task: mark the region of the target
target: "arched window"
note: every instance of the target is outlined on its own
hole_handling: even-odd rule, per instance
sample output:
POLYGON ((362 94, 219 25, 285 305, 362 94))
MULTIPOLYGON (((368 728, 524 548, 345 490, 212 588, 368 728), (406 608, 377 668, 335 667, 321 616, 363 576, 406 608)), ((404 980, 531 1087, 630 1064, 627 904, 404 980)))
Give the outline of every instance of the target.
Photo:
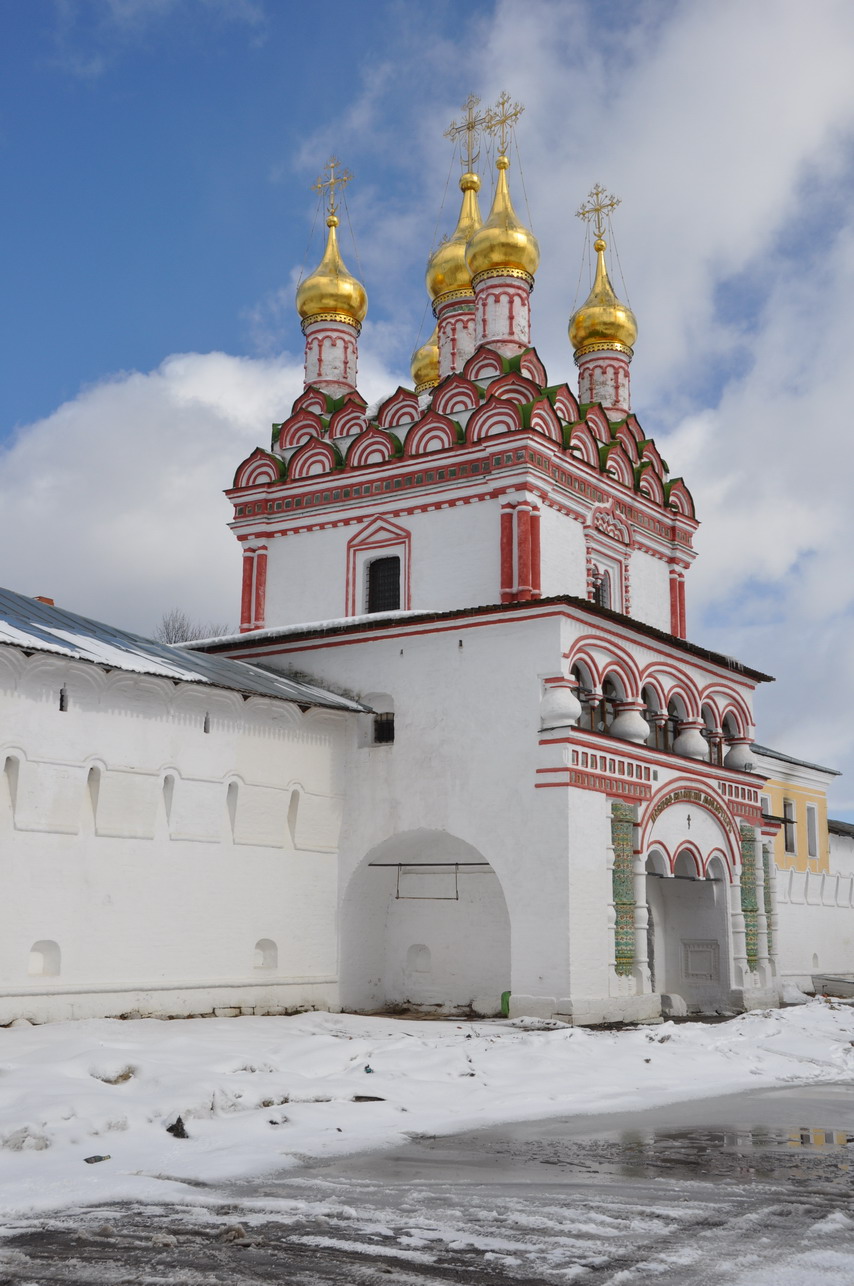
POLYGON ((717 726, 717 720, 714 712, 708 705, 704 705, 701 710, 704 726, 701 730, 702 735, 709 745, 709 763, 721 765, 724 757, 723 740, 723 734, 717 726))
POLYGON ((582 706, 582 715, 578 726, 594 731, 598 726, 598 702, 592 700, 594 687, 591 676, 584 666, 577 664, 571 668, 571 677, 576 681, 576 694, 582 706))
POLYGON ((296 841, 300 800, 300 790, 295 788, 291 792, 288 809, 287 819, 289 832, 292 844, 296 847, 297 845, 296 841))
POLYGON ((641 696, 646 708, 645 717, 650 726, 651 731, 646 743, 660 750, 667 750, 667 723, 657 694, 654 689, 645 685, 642 690, 641 696))
POLYGON ((609 571, 594 566, 592 577, 592 596, 594 604, 600 607, 611 609, 613 603, 611 575, 609 571))
POLYGON ((395 555, 374 559, 367 566, 367 612, 371 613, 398 610, 401 604, 401 558, 395 555))
POLYGON ((617 705, 624 697, 621 685, 609 674, 603 681, 602 688, 602 700, 600 706, 599 730, 607 733, 618 714, 617 705))

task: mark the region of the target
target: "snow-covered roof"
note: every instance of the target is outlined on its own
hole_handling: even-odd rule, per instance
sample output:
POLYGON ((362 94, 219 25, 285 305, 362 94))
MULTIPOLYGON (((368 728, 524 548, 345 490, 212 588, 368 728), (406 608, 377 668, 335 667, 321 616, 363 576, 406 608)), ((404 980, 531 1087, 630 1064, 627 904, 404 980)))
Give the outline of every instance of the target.
POLYGON ((47 652, 116 669, 212 686, 309 705, 356 711, 366 709, 360 703, 313 685, 291 679, 255 665, 217 655, 184 651, 174 646, 157 642, 6 589, 0 589, 0 643, 30 651, 47 652))

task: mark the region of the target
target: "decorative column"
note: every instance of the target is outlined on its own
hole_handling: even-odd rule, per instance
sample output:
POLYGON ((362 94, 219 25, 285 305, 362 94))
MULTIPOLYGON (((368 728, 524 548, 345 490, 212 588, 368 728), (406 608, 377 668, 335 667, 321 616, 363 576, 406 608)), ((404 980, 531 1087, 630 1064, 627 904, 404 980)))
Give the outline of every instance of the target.
POLYGON ((771 973, 768 937, 768 923, 765 890, 765 870, 762 838, 756 833, 754 840, 754 865, 756 904, 757 968, 764 986, 769 984, 771 973))
POLYGON ((669 577, 670 599, 671 632, 676 638, 686 638, 684 577, 684 571, 671 565, 669 577))
POLYGON ((777 893, 777 869, 772 844, 764 843, 763 850, 764 894, 767 923, 767 937, 770 974, 772 978, 776 976, 777 970, 776 962, 778 935, 777 893))
POLYGON ((733 958, 733 973, 732 982, 734 988, 743 988, 747 983, 749 971, 746 942, 746 928, 742 905, 742 892, 740 883, 736 880, 729 886, 730 902, 730 916, 733 958))
POLYGON ((645 860, 640 844, 640 827, 636 822, 633 828, 633 846, 634 924, 634 974, 639 994, 649 994, 652 990, 652 985, 648 954, 649 914, 646 891, 647 884, 645 860))
MULTIPOLYGON (((745 947, 748 971, 752 973, 756 971, 759 957, 757 884, 755 834, 753 827, 742 823, 740 827, 741 847, 741 903, 745 928, 745 947)), ((767 956, 767 937, 766 939, 766 958, 767 956)))
POLYGON ((634 858, 635 810, 633 806, 614 799, 611 804, 611 832, 614 858, 612 880, 615 921, 615 968, 618 975, 629 976, 633 973, 635 965, 635 931, 636 893, 634 879, 634 858))

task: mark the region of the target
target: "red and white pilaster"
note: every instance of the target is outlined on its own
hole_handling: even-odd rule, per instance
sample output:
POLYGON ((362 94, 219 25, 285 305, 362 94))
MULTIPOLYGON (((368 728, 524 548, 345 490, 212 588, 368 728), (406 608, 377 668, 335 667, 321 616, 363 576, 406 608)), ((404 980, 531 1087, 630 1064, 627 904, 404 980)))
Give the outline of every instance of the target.
POLYGON ((526 601, 541 598, 541 561, 540 512, 538 506, 525 499, 503 505, 501 513, 500 546, 500 561, 501 575, 500 602, 526 601))
POLYGON ((266 545, 244 547, 242 582, 240 632, 263 628, 265 621, 266 584, 268 551, 266 545))

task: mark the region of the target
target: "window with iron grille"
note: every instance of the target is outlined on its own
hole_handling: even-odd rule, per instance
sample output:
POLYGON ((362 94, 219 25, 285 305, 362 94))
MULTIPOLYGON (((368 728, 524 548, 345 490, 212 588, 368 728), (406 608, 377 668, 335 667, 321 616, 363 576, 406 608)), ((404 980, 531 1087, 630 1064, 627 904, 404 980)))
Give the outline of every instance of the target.
POLYGON ((400 607, 400 571, 401 561, 399 556, 392 556, 373 560, 367 567, 367 609, 369 613, 395 610, 400 607))
POLYGON ((374 715, 373 734, 374 744, 391 744, 394 740, 394 713, 387 712, 374 715))

